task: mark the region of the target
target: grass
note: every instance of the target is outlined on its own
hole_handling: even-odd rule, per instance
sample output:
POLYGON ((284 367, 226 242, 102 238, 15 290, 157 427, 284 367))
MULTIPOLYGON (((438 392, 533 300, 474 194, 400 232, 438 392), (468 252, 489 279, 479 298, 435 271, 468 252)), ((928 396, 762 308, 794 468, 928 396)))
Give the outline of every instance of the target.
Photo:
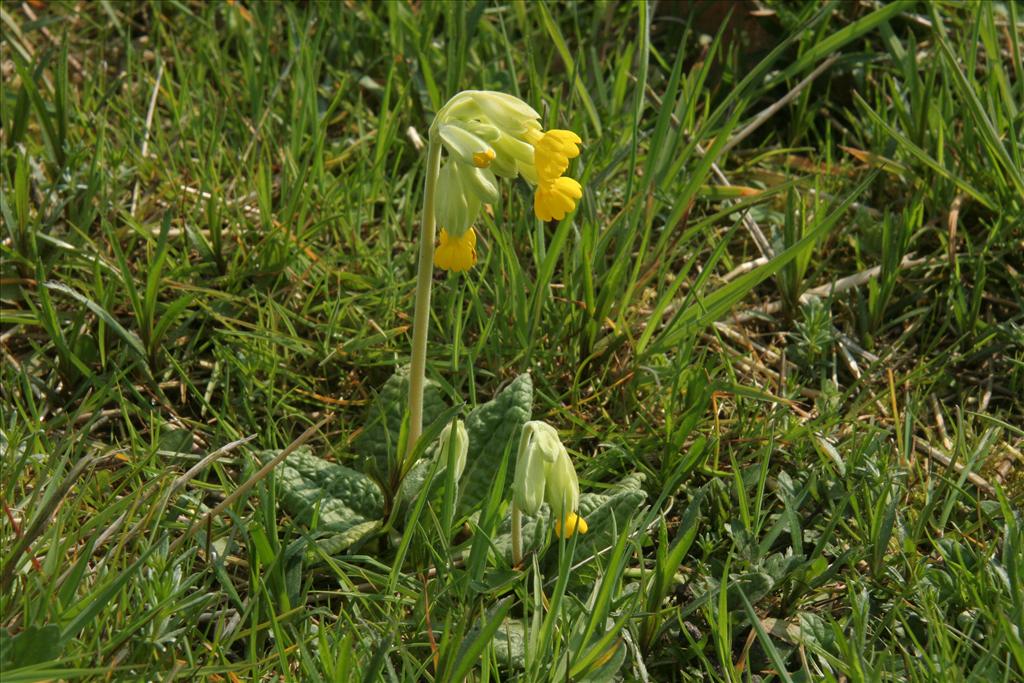
POLYGON ((134 680, 1019 680, 1024 673, 1024 455, 1024 79, 1021 72, 1024 20, 1016 3, 771 3, 760 17, 737 4, 727 25, 711 5, 558 3, 26 4, 3 6, 2 172, 0 602, 3 680, 134 680), (446 98, 467 87, 517 93, 543 114, 545 126, 573 129, 585 140, 574 170, 586 189, 578 212, 558 225, 536 222, 526 186, 504 182, 502 203, 481 220, 480 263, 466 276, 436 276, 427 373, 455 405, 480 405, 522 371, 535 382, 533 416, 556 426, 574 458, 584 491, 600 492, 629 474, 642 473, 646 498, 612 546, 585 562, 557 540, 519 572, 487 547, 506 510, 507 459, 472 517, 420 495, 411 523, 341 554, 308 557, 310 531, 283 510, 276 476, 254 478, 260 451, 286 448, 304 434, 317 455, 358 469, 357 437, 386 378, 407 362, 424 158, 417 142, 446 98))

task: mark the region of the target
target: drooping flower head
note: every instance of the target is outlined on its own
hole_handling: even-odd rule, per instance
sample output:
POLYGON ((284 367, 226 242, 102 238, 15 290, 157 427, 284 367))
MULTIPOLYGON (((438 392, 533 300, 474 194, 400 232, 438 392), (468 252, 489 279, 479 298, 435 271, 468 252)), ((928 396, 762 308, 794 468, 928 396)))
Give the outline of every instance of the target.
POLYGON ((536 188, 534 200, 535 214, 542 220, 561 220, 575 208, 582 195, 582 187, 577 181, 564 175, 571 160, 580 154, 581 137, 569 130, 543 131, 539 122, 540 116, 533 108, 514 96, 492 91, 463 91, 455 96, 439 111, 431 128, 431 135, 437 135, 448 154, 438 177, 435 217, 441 229, 441 243, 434 260, 436 266, 449 270, 466 270, 476 262, 475 237, 467 238, 483 204, 498 202, 496 175, 511 179, 521 175, 536 188))
POLYGON ((569 539, 575 532, 587 533, 587 523, 578 515, 579 495, 578 479, 570 458, 555 429, 543 421, 529 421, 523 427, 518 451, 513 489, 516 505, 527 514, 535 514, 545 500, 550 507, 554 518, 556 535, 569 539))

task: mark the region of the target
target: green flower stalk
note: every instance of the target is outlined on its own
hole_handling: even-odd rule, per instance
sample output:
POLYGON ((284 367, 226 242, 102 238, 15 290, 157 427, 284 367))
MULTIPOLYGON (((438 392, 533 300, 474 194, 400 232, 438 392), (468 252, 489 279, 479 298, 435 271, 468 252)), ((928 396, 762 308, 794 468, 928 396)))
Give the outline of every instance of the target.
POLYGON ((539 220, 561 220, 576 207, 582 196, 582 187, 578 181, 565 175, 571 159, 577 157, 582 140, 576 133, 566 130, 543 131, 536 111, 520 99, 504 93, 472 90, 458 93, 441 108, 430 127, 421 224, 409 389, 409 407, 410 419, 405 457, 409 459, 422 432, 423 398, 432 273, 432 266, 455 272, 468 271, 477 262, 475 222, 483 205, 498 203, 498 177, 513 179, 520 175, 535 188, 534 211, 539 220), (447 158, 442 165, 442 150, 447 151, 447 158), (435 236, 440 241, 435 251, 435 236))

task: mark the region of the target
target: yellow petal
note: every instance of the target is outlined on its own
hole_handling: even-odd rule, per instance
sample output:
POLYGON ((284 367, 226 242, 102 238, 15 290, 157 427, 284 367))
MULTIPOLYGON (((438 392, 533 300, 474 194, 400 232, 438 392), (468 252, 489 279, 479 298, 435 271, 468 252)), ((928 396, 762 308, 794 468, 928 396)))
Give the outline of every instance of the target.
POLYGON ((578 201, 582 196, 582 187, 576 180, 566 177, 560 177, 550 182, 541 181, 537 186, 534 204, 535 212, 538 218, 545 221, 553 220, 562 220, 567 213, 575 209, 578 201))
POLYGON ((581 138, 571 130, 549 130, 533 141, 534 151, 534 164, 541 181, 553 181, 563 174, 568 167, 570 159, 579 155, 579 146, 582 142, 581 138))
POLYGON ((475 232, 471 226, 466 232, 459 236, 451 236, 443 227, 440 231, 439 244, 434 251, 434 265, 442 269, 455 272, 461 272, 469 270, 477 262, 475 232))
POLYGON ((496 155, 493 149, 488 148, 488 149, 473 154, 473 165, 478 168, 487 168, 494 159, 495 159, 496 155))
POLYGON ((556 519, 554 527, 555 534, 562 538, 568 539, 572 537, 574 533, 586 534, 588 531, 588 525, 584 518, 571 511, 566 517, 564 526, 560 519, 556 519))

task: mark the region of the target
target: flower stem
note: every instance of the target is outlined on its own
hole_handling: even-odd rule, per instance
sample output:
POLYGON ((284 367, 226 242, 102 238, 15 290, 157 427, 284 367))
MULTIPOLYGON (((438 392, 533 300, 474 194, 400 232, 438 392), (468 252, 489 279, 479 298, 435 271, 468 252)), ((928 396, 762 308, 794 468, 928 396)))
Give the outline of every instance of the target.
POLYGON ((409 380, 409 408, 410 418, 405 459, 409 459, 422 432, 423 408, 427 338, 428 334, 435 232, 434 200, 440 164, 441 146, 437 135, 432 133, 429 140, 425 181, 424 200, 420 231, 420 247, 415 302, 411 364, 409 380))
POLYGON ((513 567, 519 567, 522 562, 522 528, 521 511, 513 498, 511 509, 511 529, 512 545, 513 567))

